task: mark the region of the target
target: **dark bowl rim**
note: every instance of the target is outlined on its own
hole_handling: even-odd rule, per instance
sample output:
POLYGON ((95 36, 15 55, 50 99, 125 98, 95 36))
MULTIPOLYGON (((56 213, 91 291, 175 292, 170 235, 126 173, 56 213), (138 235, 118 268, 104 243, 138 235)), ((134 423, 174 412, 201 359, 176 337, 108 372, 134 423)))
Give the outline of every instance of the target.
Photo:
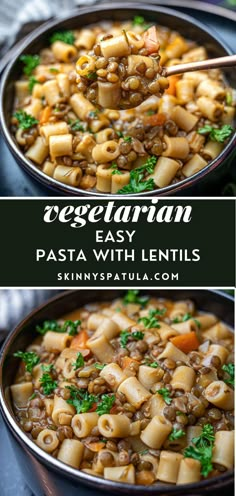
MULTIPOLYGON (((112 11, 119 9, 127 10, 134 9, 157 13, 160 12, 182 19, 209 34, 209 28, 211 37, 220 44, 228 54, 232 54, 232 51, 221 37, 206 25, 192 17, 188 15, 168 7, 167 8, 156 5, 131 2, 124 5, 119 2, 110 4, 97 5, 73 10, 67 15, 44 23, 27 36, 17 48, 15 55, 5 69, 2 77, 0 93, 0 108, 3 110, 5 95, 9 75, 12 69, 21 53, 41 35, 54 28, 59 24, 74 18, 94 12, 100 13, 107 10, 112 11)), ((0 125, 4 138, 9 149, 16 160, 27 173, 39 182, 50 189, 55 190, 67 196, 71 195, 79 197, 80 196, 100 198, 108 197, 108 195, 94 191, 89 191, 64 184, 46 175, 34 164, 27 159, 16 143, 7 125, 4 112, 0 112, 0 125)), ((126 195, 116 195, 115 198, 136 197, 165 196, 179 193, 184 194, 185 189, 191 187, 221 165, 231 154, 236 145, 236 133, 233 134, 229 141, 220 154, 205 167, 189 178, 186 178, 178 183, 154 190, 137 194, 137 193, 126 195)), ((113 197, 110 193, 108 198, 113 197)))
MULTIPOLYGON (((7 356, 10 347, 17 335, 23 332, 24 326, 42 310, 48 307, 70 295, 84 291, 81 289, 73 289, 64 291, 46 301, 28 314, 9 334, 0 352, 0 410, 2 411, 3 417, 7 425, 13 434, 22 445, 26 444, 32 455, 36 457, 40 462, 48 465, 55 470, 71 477, 75 480, 89 486, 101 485, 101 488, 113 490, 119 489, 124 491, 135 492, 141 496, 143 492, 153 494, 160 494, 164 491, 169 494, 181 491, 185 492, 193 490, 197 488, 202 489, 206 488, 212 482, 213 485, 219 482, 231 481, 234 473, 233 469, 226 472, 219 476, 196 483, 176 486, 170 485, 154 486, 156 485, 146 486, 133 484, 119 483, 91 475, 69 466, 54 458, 49 454, 40 449, 24 432, 17 423, 13 415, 8 407, 3 388, 2 374, 4 361, 7 356)), ((217 295, 221 298, 230 301, 234 306, 234 297, 220 290, 204 289, 197 289, 197 291, 209 294, 217 295)), ((152 288, 152 290, 165 291, 165 289, 159 288, 152 288)), ((178 292, 179 288, 171 288, 171 290, 178 292)), ((192 291, 195 288, 187 288, 192 291)), ((148 292, 148 288, 146 288, 144 291, 148 292)), ((102 288, 97 291, 104 291, 102 288)))

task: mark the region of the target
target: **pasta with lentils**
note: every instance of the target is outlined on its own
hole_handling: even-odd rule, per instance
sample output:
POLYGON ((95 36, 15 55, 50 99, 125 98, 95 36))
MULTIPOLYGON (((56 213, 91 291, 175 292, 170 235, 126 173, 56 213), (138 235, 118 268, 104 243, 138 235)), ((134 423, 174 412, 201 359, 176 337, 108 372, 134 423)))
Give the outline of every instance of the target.
POLYGON ((36 327, 38 335, 26 351, 19 350, 13 354, 22 360, 11 392, 16 417, 22 428, 39 447, 59 460, 81 471, 107 479, 132 484, 149 485, 155 483, 185 484, 198 482, 202 479, 219 475, 233 467, 234 417, 234 376, 233 335, 231 330, 213 314, 200 312, 191 300, 175 301, 140 295, 138 290, 129 290, 123 297, 109 302, 89 304, 57 321, 46 321, 36 327))
POLYGON ((233 131, 235 98, 233 90, 227 84, 220 70, 190 72, 180 76, 173 75, 166 79, 158 71, 159 64, 167 66, 180 63, 207 59, 208 55, 204 47, 186 39, 177 32, 158 25, 148 25, 142 17, 138 16, 131 21, 123 22, 104 22, 85 27, 79 30, 54 33, 50 39, 50 47, 41 50, 39 54, 20 56, 23 67, 22 79, 15 82, 15 103, 11 124, 13 133, 26 158, 38 166, 43 173, 64 184, 88 191, 94 190, 103 194, 131 194, 160 189, 188 178, 204 168, 219 155, 233 131), (114 99, 122 99, 124 110, 111 109, 114 99), (119 51, 114 55, 114 39, 119 50, 121 43, 116 43, 120 38, 127 51, 119 51), (144 37, 155 30, 156 48, 153 54, 152 39, 144 37), (131 54, 125 57, 119 55, 127 52, 131 54), (92 58, 92 53, 97 53, 97 59, 92 58), (76 65, 80 73, 79 80, 76 71, 76 65), (106 108, 97 107, 99 102, 106 108), (103 44, 107 50, 101 52, 103 44), (126 109, 127 105, 136 107, 126 109))

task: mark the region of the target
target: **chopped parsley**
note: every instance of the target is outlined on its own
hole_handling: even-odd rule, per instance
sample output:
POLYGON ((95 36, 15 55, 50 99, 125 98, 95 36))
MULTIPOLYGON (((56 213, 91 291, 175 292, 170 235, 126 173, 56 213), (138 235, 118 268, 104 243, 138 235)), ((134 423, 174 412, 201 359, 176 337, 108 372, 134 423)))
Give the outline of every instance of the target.
POLYGON ((117 134, 119 138, 123 138, 124 136, 122 132, 120 131, 116 131, 116 135, 117 134))
POLYGON ((128 143, 131 143, 132 141, 132 137, 130 136, 127 136, 123 137, 123 140, 128 143))
POLYGON ((138 15, 134 17, 132 23, 133 26, 140 26, 144 29, 142 30, 147 30, 151 25, 152 24, 147 24, 143 16, 140 16, 138 15))
POLYGON ((96 119, 98 118, 98 114, 99 112, 97 108, 96 110, 90 111, 88 115, 89 118, 92 119, 96 119))
POLYGON ((157 309, 151 309, 153 310, 149 310, 148 316, 139 318, 138 322, 140 322, 144 324, 145 328, 149 329, 152 328, 160 328, 159 320, 158 320, 157 316, 163 315, 164 312, 165 314, 166 309, 161 310, 157 309))
POLYGON ((77 329, 81 322, 80 320, 73 321, 69 320, 64 322, 62 326, 55 320, 50 320, 52 321, 44 321, 42 326, 36 325, 36 330, 39 334, 44 335, 49 331, 60 333, 64 333, 67 332, 70 336, 74 336, 78 334, 78 330, 77 329))
POLYGON ((144 338, 144 334, 142 331, 138 331, 130 332, 125 330, 120 332, 120 343, 122 348, 126 348, 127 343, 129 338, 136 340, 136 341, 141 340, 144 338))
POLYGON ((228 378, 224 379, 224 383, 225 382, 231 386, 235 387, 234 386, 234 381, 235 371, 234 373, 235 367, 233 363, 229 363, 222 366, 222 370, 228 374, 228 378))
POLYGON ((74 370, 78 370, 76 369, 80 368, 84 366, 84 358, 81 352, 78 352, 77 354, 76 361, 72 364, 74 368, 74 370))
POLYGON ((156 362, 150 362, 150 361, 149 359, 145 359, 144 363, 143 364, 152 368, 157 368, 161 366, 156 362))
POLYGON ((34 399, 36 397, 36 393, 35 392, 30 396, 28 401, 30 401, 34 399))
POLYGON ((30 352, 26 352, 18 351, 14 353, 13 356, 19 358, 24 362, 26 371, 30 373, 31 373, 34 367, 39 363, 40 359, 40 358, 36 353, 31 351, 30 352))
POLYGON ((34 76, 30 76, 29 80, 29 84, 28 85, 30 93, 32 93, 33 87, 34 89, 35 84, 39 83, 40 85, 40 83, 34 76))
POLYGON ((74 386, 66 386, 66 387, 70 392, 70 397, 67 401, 67 403, 73 405, 75 408, 77 413, 85 413, 90 410, 93 406, 98 400, 98 397, 94 395, 89 393, 83 389, 79 389, 74 386))
POLYGON ((156 392, 162 396, 164 400, 167 405, 170 405, 172 401, 172 398, 170 396, 170 392, 167 388, 163 387, 165 388, 162 388, 156 391, 156 392))
POLYGON ((43 371, 43 372, 47 372, 48 373, 53 371, 54 369, 54 365, 52 364, 43 364, 42 363, 41 368, 43 371))
POLYGON ((38 124, 38 120, 33 117, 32 115, 28 114, 24 111, 22 110, 20 110, 14 113, 14 117, 17 119, 19 127, 20 128, 24 130, 28 129, 37 124, 38 124))
POLYGON ((231 135, 234 130, 231 125, 225 124, 219 129, 215 128, 210 125, 207 125, 201 128, 199 128, 197 132, 200 134, 205 135, 207 134, 212 141, 215 141, 220 143, 224 143, 225 140, 231 135))
POLYGON ((94 365, 96 369, 100 370, 104 370, 102 369, 107 365, 105 364, 101 364, 97 362, 94 364, 94 365))
POLYGON ((85 78, 92 80, 96 80, 97 78, 97 73, 94 71, 90 71, 83 77, 87 77, 85 78))
POLYGON ((199 329, 201 327, 201 323, 190 314, 189 313, 185 313, 187 314, 184 314, 182 318, 179 317, 175 317, 172 321, 172 323, 178 323, 185 322, 191 319, 195 322, 199 329))
POLYGON ((67 44, 72 45, 73 45, 75 40, 75 36, 73 32, 71 31, 59 31, 61 32, 57 32, 53 33, 49 40, 51 44, 52 44, 57 41, 61 41, 67 44))
POLYGON ((100 415, 109 414, 112 407, 114 403, 116 398, 115 395, 103 394, 101 397, 101 399, 98 404, 96 409, 96 413, 100 416, 100 415))
POLYGON ((25 75, 30 76, 35 68, 40 64, 40 57, 37 55, 30 55, 24 54, 20 57, 20 61, 24 63, 23 71, 25 75))
POLYGON ((203 426, 202 432, 200 436, 192 439, 192 445, 188 447, 184 450, 184 456, 186 457, 193 458, 197 460, 201 463, 201 474, 206 478, 213 468, 212 463, 212 456, 214 441, 215 439, 213 426, 211 424, 207 424, 203 426))
POLYGON ((126 305, 130 303, 139 304, 143 307, 145 307, 147 304, 149 300, 149 297, 147 296, 139 296, 140 291, 138 290, 128 290, 126 294, 123 299, 123 303, 126 305))
POLYGON ((85 132, 84 124, 78 119, 74 120, 76 121, 69 120, 69 124, 72 131, 80 131, 85 132))
POLYGON ((55 389, 57 386, 57 382, 53 380, 50 374, 45 372, 39 380, 41 384, 43 389, 43 393, 46 395, 50 395, 55 389))
POLYGON ((130 175, 130 182, 118 191, 117 193, 120 194, 138 193, 144 191, 149 191, 155 189, 155 184, 153 178, 150 178, 146 180, 143 180, 146 172, 150 174, 153 173, 154 168, 158 159, 154 156, 147 158, 146 163, 141 166, 131 170, 130 175))
POLYGON ((184 433, 186 432, 181 429, 172 428, 174 429, 172 431, 168 438, 171 441, 173 441, 181 438, 187 434, 184 433))
POLYGON ((48 69, 50 70, 49 71, 52 73, 59 73, 59 70, 56 68, 52 67, 48 69))
POLYGON ((145 113, 149 116, 154 115, 156 112, 153 110, 151 109, 149 110, 145 113))
POLYGON ((116 163, 112 163, 111 167, 110 167, 112 170, 112 175, 122 175, 122 173, 119 169, 118 171, 118 167, 116 163))
POLYGON ((227 92, 226 97, 226 104, 230 106, 230 104, 231 106, 233 102, 233 98, 231 93, 229 92, 227 92))

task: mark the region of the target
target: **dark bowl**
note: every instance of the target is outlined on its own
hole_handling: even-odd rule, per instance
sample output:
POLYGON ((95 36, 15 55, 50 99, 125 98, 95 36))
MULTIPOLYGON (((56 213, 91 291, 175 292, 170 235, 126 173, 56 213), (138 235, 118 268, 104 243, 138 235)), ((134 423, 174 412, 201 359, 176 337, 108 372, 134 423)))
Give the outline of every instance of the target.
MULTIPOLYGON (((106 19, 121 20, 132 18, 138 14, 142 15, 149 21, 155 21, 162 25, 178 31, 184 36, 206 46, 210 58, 222 56, 233 53, 213 30, 192 18, 188 16, 170 9, 149 5, 119 2, 99 5, 94 7, 84 8, 74 11, 67 17, 45 23, 30 34, 17 49, 12 60, 8 65, 3 75, 1 89, 1 107, 0 118, 3 135, 10 150, 19 165, 28 173, 44 185, 64 195, 104 197, 104 193, 84 190, 63 184, 47 176, 34 164, 25 158, 9 129, 9 125, 12 109, 14 90, 14 81, 21 76, 21 64, 18 59, 22 53, 37 53, 46 45, 51 33, 56 30, 67 29, 73 29, 106 19)), ((213 193, 230 166, 236 142, 236 135, 233 135, 219 156, 211 162, 205 168, 194 175, 176 184, 157 190, 142 193, 138 196, 193 195, 201 196, 208 193, 213 193)), ((236 88, 236 78, 235 71, 227 69, 225 73, 230 85, 236 88)))
MULTIPOLYGON (((9 386, 13 383, 18 363, 12 356, 17 349, 24 349, 33 341, 36 325, 47 319, 55 319, 89 302, 110 300, 123 294, 123 290, 77 290, 75 291, 68 291, 52 299, 34 311, 11 332, 3 347, 0 356, 0 404, 1 410, 13 448, 24 477, 35 496, 77 496, 79 492, 85 496, 94 496, 94 490, 126 495, 128 493, 143 496, 153 495, 162 496, 172 495, 177 496, 200 496, 204 493, 220 496, 223 490, 230 492, 233 487, 233 471, 228 471, 220 476, 193 484, 175 486, 171 485, 155 485, 149 486, 131 485, 115 482, 92 476, 66 465, 44 452, 32 441, 27 436, 16 421, 12 409, 9 392, 9 386)), ((178 299, 191 298, 202 311, 212 312, 233 328, 234 324, 234 302, 233 298, 217 291, 199 290, 180 290, 147 290, 146 293, 159 297, 178 299)))

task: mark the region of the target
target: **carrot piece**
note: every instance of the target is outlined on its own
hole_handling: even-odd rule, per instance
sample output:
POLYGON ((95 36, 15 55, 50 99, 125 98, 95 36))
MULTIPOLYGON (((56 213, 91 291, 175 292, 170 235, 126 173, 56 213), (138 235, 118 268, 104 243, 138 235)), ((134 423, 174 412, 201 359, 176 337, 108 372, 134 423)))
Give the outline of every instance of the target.
POLYGON ((158 52, 160 45, 157 38, 157 31, 155 26, 151 26, 148 30, 146 30, 143 36, 144 40, 144 45, 147 50, 148 50, 148 54, 155 53, 153 52, 158 52))
POLYGON ((89 338, 89 337, 86 331, 81 331, 80 333, 73 337, 73 338, 71 342, 70 347, 74 349, 83 349, 87 348, 86 344, 89 338))
POLYGON ((51 115, 51 108, 48 106, 46 106, 42 111, 40 115, 40 123, 41 125, 47 122, 48 122, 49 119, 51 115))
POLYGON ((93 452, 98 452, 104 448, 106 443, 105 442, 97 441, 99 442, 95 442, 85 443, 85 446, 93 452))
POLYGON ((199 347, 200 343, 194 331, 191 332, 170 338, 170 340, 172 344, 185 353, 189 353, 191 351, 195 350, 199 347))
POLYGON ((144 118, 144 122, 146 125, 157 126, 161 126, 165 123, 166 119, 167 119, 166 114, 162 113, 159 113, 148 116, 145 116, 144 118))
POLYGON ((95 411, 97 407, 97 403, 92 404, 94 405, 87 411, 90 413, 95 411))
POLYGON ((115 405, 111 408, 110 413, 111 414, 117 414, 118 413, 117 406, 118 405, 115 405))
POLYGON ((165 90, 165 94, 167 94, 175 96, 176 94, 176 83, 179 81, 180 77, 181 76, 176 75, 172 75, 167 78, 169 82, 169 86, 168 89, 165 90))
POLYGON ((139 363, 138 361, 133 359, 133 358, 126 356, 124 358, 123 356, 122 363, 122 369, 124 369, 128 367, 132 364, 135 363, 139 363))

